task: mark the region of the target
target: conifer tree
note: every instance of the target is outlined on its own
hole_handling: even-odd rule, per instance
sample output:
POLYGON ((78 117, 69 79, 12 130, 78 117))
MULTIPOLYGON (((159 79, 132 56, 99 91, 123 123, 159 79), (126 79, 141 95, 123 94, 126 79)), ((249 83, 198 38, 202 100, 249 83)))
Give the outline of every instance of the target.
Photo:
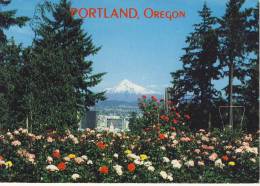
POLYGON ((234 100, 233 102, 234 93, 233 88, 234 88, 233 84, 234 78, 238 78, 241 70, 240 66, 243 66, 244 60, 245 48, 245 44, 246 36, 245 38, 246 18, 246 12, 241 10, 245 0, 229 0, 226 6, 226 11, 224 16, 220 19, 218 21, 220 25, 218 29, 220 51, 219 56, 224 76, 228 76, 228 87, 225 88, 228 96, 229 114, 229 127, 233 126, 233 112, 234 100))
POLYGON ((38 24, 35 28, 36 36, 30 58, 31 62, 30 66, 32 83, 30 83, 31 97, 31 109, 32 121, 44 128, 49 128, 61 130, 67 128, 76 128, 79 121, 79 113, 83 113, 100 100, 104 100, 104 92, 95 93, 91 89, 100 82, 104 73, 93 73, 92 61, 89 60, 89 57, 96 54, 100 49, 93 44, 92 37, 83 31, 82 26, 83 20, 72 17, 70 13, 71 4, 66 0, 62 0, 57 4, 47 1, 40 5, 40 11, 37 18, 38 24))
POLYGON ((19 81, 21 78, 20 74, 20 70, 22 65, 22 58, 21 54, 22 50, 21 46, 16 45, 13 40, 8 40, 5 34, 4 35, 4 30, 8 30, 12 26, 18 26, 22 28, 29 19, 26 17, 15 17, 16 10, 4 11, 4 7, 10 4, 11 0, 0 0, 0 106, 0 128, 13 128, 16 126, 17 122, 21 122, 23 119, 22 99, 23 95, 23 85, 19 81))
POLYGON ((25 23, 29 20, 28 18, 23 16, 19 17, 17 17, 15 16, 16 12, 16 10, 12 10, 6 11, 1 10, 3 6, 8 6, 6 5, 10 4, 11 0, 0 0, 0 42, 5 42, 7 41, 6 37, 4 33, 4 29, 8 29, 12 26, 20 26, 18 27, 24 26, 25 23))
POLYGON ((217 59, 218 47, 218 42, 217 35, 213 27, 215 23, 215 18, 211 16, 211 12, 205 3, 202 10, 198 12, 202 20, 201 23, 194 25, 194 31, 187 37, 186 42, 188 46, 184 48, 185 54, 181 57, 181 61, 183 64, 183 69, 176 72, 177 73, 172 73, 173 81, 173 88, 172 92, 174 93, 176 97, 180 97, 184 98, 188 94, 193 94, 192 100, 190 100, 193 108, 190 108, 192 112, 193 123, 196 123, 196 128, 207 128, 210 118, 210 113, 212 109, 214 100, 219 94, 212 84, 212 80, 215 80, 219 78, 219 69, 216 63, 217 59))
POLYGON ((240 79, 242 83, 239 87, 237 92, 241 97, 242 104, 245 105, 245 112, 247 127, 247 129, 254 131, 259 128, 259 2, 255 8, 250 8, 246 10, 248 14, 246 25, 245 38, 246 36, 246 54, 249 59, 244 61, 243 69, 241 71, 239 79, 240 79))

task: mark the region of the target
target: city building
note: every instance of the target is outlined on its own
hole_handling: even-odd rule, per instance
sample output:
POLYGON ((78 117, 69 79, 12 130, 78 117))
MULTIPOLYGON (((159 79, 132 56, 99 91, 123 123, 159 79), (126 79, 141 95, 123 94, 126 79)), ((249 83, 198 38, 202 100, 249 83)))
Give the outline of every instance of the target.
POLYGON ((111 115, 98 115, 97 118, 97 128, 101 130, 104 129, 108 129, 114 131, 123 131, 128 130, 129 118, 120 116, 111 115))

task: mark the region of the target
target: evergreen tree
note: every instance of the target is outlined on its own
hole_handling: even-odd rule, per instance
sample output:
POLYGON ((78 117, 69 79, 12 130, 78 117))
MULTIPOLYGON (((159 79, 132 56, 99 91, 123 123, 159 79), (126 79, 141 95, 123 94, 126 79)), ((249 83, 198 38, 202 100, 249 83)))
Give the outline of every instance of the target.
POLYGON ((200 127, 206 128, 210 122, 210 114, 213 107, 214 98, 215 98, 220 94, 214 87, 211 80, 215 80, 219 78, 219 68, 217 64, 218 44, 218 40, 217 35, 214 29, 215 22, 215 18, 211 16, 211 12, 205 3, 202 9, 199 13, 202 20, 201 23, 194 25, 194 32, 187 37, 186 42, 188 45, 185 49, 185 54, 181 57, 181 61, 183 64, 183 69, 176 72, 177 73, 172 73, 173 82, 173 87, 172 91, 178 99, 180 97, 185 98, 185 95, 189 94, 193 94, 191 102, 190 109, 192 113, 192 123, 196 123, 196 126, 191 127, 202 128, 200 127))
POLYGON ((239 77, 242 83, 237 92, 241 96, 241 100, 245 107, 245 114, 247 122, 247 129, 255 131, 259 128, 259 2, 255 8, 247 9, 248 15, 246 29, 246 53, 249 59, 250 60, 245 60, 244 65, 245 68, 241 70, 240 77, 239 77))
POLYGON ((3 7, 8 5, 11 2, 7 0, 0 0, 0 106, 1 104, 0 113, 0 128, 14 128, 18 122, 22 122, 23 118, 23 104, 22 99, 23 95, 23 86, 19 80, 21 79, 20 72, 23 60, 21 54, 22 50, 21 46, 16 45, 13 40, 8 40, 5 34, 4 35, 4 30, 8 29, 12 26, 16 26, 16 25, 20 27, 24 25, 28 19, 27 17, 15 17, 16 10, 7 11, 3 11, 3 7))
POLYGON ((131 132, 135 132, 139 130, 140 130, 137 125, 138 125, 137 122, 137 113, 136 112, 132 112, 130 117, 128 127, 131 132))
POLYGON ((246 0, 229 0, 226 6, 226 10, 225 14, 222 18, 218 20, 220 27, 218 28, 220 52, 219 54, 221 65, 223 68, 223 72, 224 76, 228 76, 229 81, 228 85, 225 89, 228 96, 229 108, 229 127, 233 126, 233 98, 234 94, 233 87, 233 82, 235 77, 238 78, 241 71, 241 67, 244 61, 245 45, 245 41, 246 15, 245 11, 242 11, 241 9, 245 1, 246 0))
POLYGON ((15 16, 16 12, 16 10, 5 11, 1 10, 2 8, 2 6, 8 6, 6 5, 10 4, 11 0, 0 0, 0 43, 8 41, 4 33, 4 29, 8 29, 12 26, 17 26, 21 27, 29 20, 28 18, 23 16, 21 17, 17 17, 15 16))
POLYGON ((71 4, 66 0, 62 0, 57 4, 47 1, 40 5, 40 12, 37 18, 39 23, 35 30, 36 36, 30 58, 31 62, 28 69, 31 69, 31 81, 29 89, 30 91, 28 100, 30 100, 30 114, 31 122, 35 123, 43 128, 61 129, 70 128, 76 129, 79 121, 79 114, 86 111, 98 101, 104 99, 104 92, 94 93, 91 89, 99 83, 104 73, 93 74, 93 62, 88 59, 91 55, 95 55, 100 49, 100 47, 95 47, 92 40, 91 36, 84 32, 82 28, 83 20, 72 17, 70 13, 71 4))

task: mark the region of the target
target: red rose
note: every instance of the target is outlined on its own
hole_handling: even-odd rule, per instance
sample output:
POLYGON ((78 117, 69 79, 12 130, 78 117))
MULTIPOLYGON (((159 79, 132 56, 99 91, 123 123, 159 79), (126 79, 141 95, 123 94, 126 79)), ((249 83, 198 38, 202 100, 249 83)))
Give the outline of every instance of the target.
POLYGON ((141 97, 144 99, 148 98, 144 95, 141 97))
POLYGON ((64 162, 60 162, 57 166, 60 171, 62 171, 66 169, 66 164, 64 162))
POLYGON ((105 149, 106 145, 105 143, 101 142, 97 142, 97 144, 95 144, 99 147, 98 148, 102 150, 105 149))
POLYGON ((224 161, 228 161, 229 159, 227 155, 223 155, 225 156, 222 156, 222 160, 224 161))
POLYGON ((160 120, 161 119, 166 122, 170 121, 169 120, 169 117, 165 115, 161 115, 163 116, 160 116, 160 120))
POLYGON ((103 166, 99 168, 99 172, 103 174, 108 174, 109 170, 107 166, 103 166))
POLYGON ((159 136, 160 139, 162 140, 166 138, 164 134, 160 133, 159 136))
POLYGON ((52 156, 55 158, 60 158, 61 157, 60 152, 59 150, 55 150, 54 152, 53 150, 52 156))
POLYGON ((178 123, 178 120, 177 119, 173 119, 173 123, 176 124, 178 123))
POLYGON ((133 163, 129 163, 128 166, 128 171, 130 172, 134 172, 136 168, 135 164, 133 163))

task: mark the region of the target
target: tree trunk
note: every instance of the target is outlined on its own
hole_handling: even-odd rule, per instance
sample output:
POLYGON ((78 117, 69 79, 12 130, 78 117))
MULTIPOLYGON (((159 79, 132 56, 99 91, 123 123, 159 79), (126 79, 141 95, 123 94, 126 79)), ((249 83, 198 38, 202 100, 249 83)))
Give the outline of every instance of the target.
POLYGON ((228 99, 229 105, 229 122, 228 126, 231 130, 233 127, 233 78, 234 66, 232 61, 229 68, 229 91, 228 89, 229 95, 229 101, 228 99))

